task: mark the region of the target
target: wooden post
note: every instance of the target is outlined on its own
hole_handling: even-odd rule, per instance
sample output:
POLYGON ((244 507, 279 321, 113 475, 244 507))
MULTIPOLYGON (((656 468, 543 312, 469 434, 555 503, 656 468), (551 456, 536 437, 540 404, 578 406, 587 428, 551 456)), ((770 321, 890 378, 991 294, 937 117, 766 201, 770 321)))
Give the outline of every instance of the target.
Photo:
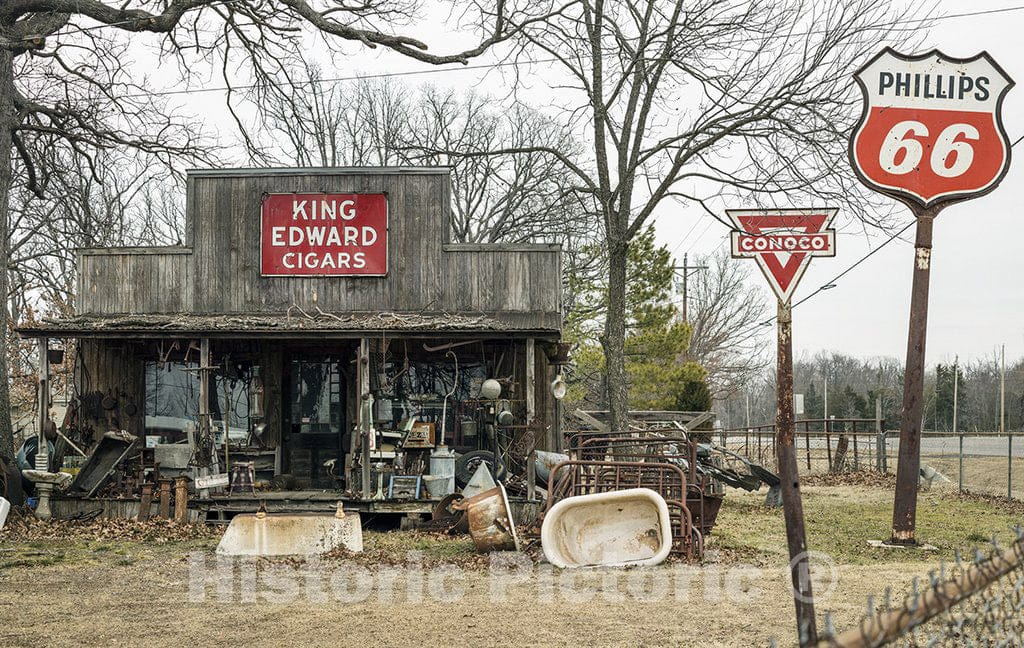
MULTIPOLYGON (((215 441, 212 437, 213 433, 209 407, 210 399, 209 371, 210 361, 210 338, 202 338, 200 346, 200 366, 198 374, 199 382, 199 438, 196 443, 201 448, 207 440, 213 445, 215 458, 215 441)), ((193 479, 197 476, 206 476, 210 474, 210 470, 206 463, 210 459, 206 457, 200 457, 196 454, 196 459, 201 462, 200 466, 193 467, 193 479)), ((209 496, 209 489, 200 489, 199 497, 206 500, 209 496)))
POLYGON ((142 489, 139 512, 137 518, 138 521, 146 521, 151 517, 151 512, 153 493, 153 484, 147 482, 142 485, 142 489))
MULTIPOLYGON (((525 391, 527 424, 531 423, 536 417, 536 391, 537 387, 536 379, 535 340, 531 338, 526 339, 525 358, 525 373, 526 387, 525 391)), ((547 388, 547 384, 543 387, 547 388)))
POLYGON ((928 308, 933 222, 942 206, 926 209, 914 208, 916 221, 915 259, 912 286, 908 340, 905 369, 901 425, 891 542, 895 544, 916 545, 916 511, 920 466, 920 441, 923 412, 923 397, 928 308))
POLYGON ((35 459, 35 469, 40 471, 49 472, 49 451, 46 436, 49 425, 49 403, 50 399, 48 351, 48 338, 43 337, 38 339, 38 371, 37 412, 38 417, 37 434, 38 447, 35 459))
POLYGON ((174 512, 175 522, 179 524, 183 524, 187 522, 188 488, 187 481, 187 477, 180 476, 175 479, 175 508, 174 512))
POLYGON ((806 422, 805 424, 805 439, 806 459, 806 463, 808 472, 812 471, 811 441, 809 432, 806 422))
POLYGON ((369 340, 363 337, 360 341, 357 364, 359 401, 358 414, 358 426, 361 442, 361 494, 363 499, 369 499, 371 495, 370 471, 371 445, 370 435, 372 412, 369 412, 367 406, 370 396, 369 340))
POLYGON ((876 397, 875 402, 875 421, 876 443, 876 470, 882 474, 887 471, 887 445, 884 436, 882 420, 882 406, 880 398, 876 397))

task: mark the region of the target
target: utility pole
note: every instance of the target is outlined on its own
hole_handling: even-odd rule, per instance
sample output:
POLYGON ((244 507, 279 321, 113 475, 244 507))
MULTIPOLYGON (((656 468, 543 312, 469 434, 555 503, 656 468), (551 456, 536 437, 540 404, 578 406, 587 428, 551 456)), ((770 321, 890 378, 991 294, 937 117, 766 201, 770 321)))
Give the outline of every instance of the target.
POLYGON ((681 280, 682 303, 682 318, 684 323, 688 323, 688 277, 691 271, 695 272, 708 269, 707 265, 700 265, 690 266, 688 263, 688 253, 684 253, 683 266, 674 266, 675 271, 681 272, 682 282, 681 280))
POLYGON ((826 422, 826 431, 831 431, 827 428, 828 414, 828 381, 826 376, 824 379, 823 412, 823 418, 826 422))
POLYGON ((749 387, 745 394, 746 414, 746 426, 749 432, 751 424, 750 411, 750 400, 749 387))

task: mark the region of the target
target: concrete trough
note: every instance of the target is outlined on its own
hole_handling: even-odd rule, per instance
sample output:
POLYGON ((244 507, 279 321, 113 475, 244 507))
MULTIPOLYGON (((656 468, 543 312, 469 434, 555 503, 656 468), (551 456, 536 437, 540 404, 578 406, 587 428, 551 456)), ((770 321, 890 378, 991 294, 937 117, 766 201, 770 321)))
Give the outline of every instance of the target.
POLYGON ((233 517, 215 552, 222 555, 245 556, 283 556, 321 554, 340 548, 353 552, 361 552, 363 548, 361 521, 359 513, 347 512, 344 516, 315 514, 240 514, 233 517))

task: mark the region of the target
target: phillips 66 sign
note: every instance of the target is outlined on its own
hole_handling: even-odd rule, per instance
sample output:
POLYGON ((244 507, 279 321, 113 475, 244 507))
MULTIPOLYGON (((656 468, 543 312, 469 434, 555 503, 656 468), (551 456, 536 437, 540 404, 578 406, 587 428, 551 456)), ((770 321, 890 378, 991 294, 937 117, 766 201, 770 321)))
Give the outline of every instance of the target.
POLYGON ((978 196, 992 190, 1006 173, 1010 158, 1010 145, 1001 121, 1002 99, 1014 83, 986 52, 969 59, 951 58, 935 50, 919 56, 905 56, 886 47, 854 75, 864 94, 863 115, 851 141, 850 154, 854 168, 864 183, 875 190, 904 201, 913 207, 926 208, 978 196))

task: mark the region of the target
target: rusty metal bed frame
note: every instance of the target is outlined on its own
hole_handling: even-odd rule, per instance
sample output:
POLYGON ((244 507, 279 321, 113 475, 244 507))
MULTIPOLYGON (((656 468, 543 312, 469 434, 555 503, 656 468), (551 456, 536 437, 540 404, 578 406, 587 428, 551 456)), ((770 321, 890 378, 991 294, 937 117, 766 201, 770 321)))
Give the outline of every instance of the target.
POLYGON ((696 446, 675 430, 667 430, 676 433, 675 437, 652 436, 648 437, 603 437, 589 436, 579 443, 579 459, 596 460, 640 461, 647 462, 658 461, 687 466, 687 505, 690 509, 694 524, 705 538, 711 534, 723 501, 723 496, 712 492, 710 479, 704 474, 698 472, 696 446))

